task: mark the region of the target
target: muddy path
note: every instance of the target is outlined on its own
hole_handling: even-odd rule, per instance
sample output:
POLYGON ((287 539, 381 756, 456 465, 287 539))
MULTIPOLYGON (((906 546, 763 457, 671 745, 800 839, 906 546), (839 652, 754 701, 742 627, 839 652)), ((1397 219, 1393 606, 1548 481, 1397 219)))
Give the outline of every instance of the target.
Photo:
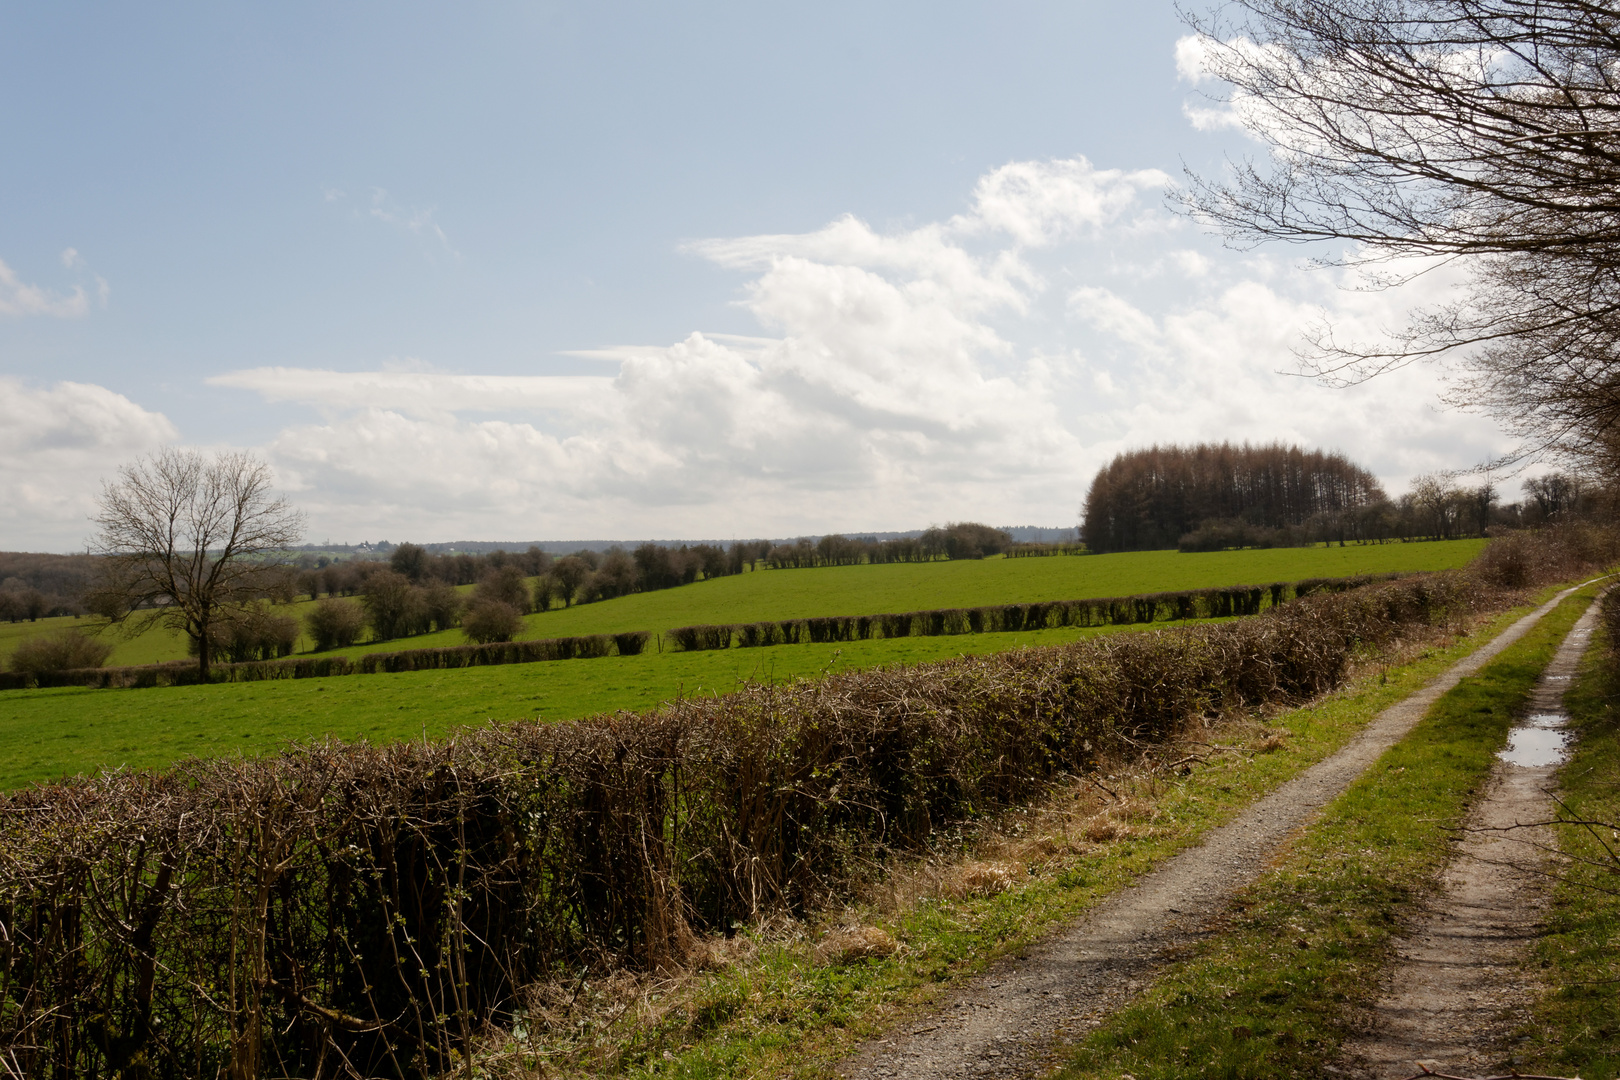
POLYGON ((1064 1047, 1084 1037, 1102 1019, 1146 987, 1160 969, 1193 946, 1236 891, 1256 879, 1287 839, 1420 721, 1435 700, 1511 645, 1573 590, 1565 590, 1407 698, 1379 714, 1352 742, 1258 801, 1227 825, 1210 831, 1202 845, 1183 852, 1094 909, 1088 916, 964 983, 941 1009, 903 1024, 840 1063, 835 1071, 848 1078, 1022 1077, 1040 1075, 1059 1059, 1064 1047))
POLYGON ((1412 1076, 1420 1060, 1436 1071, 1466 1075, 1509 1072, 1515 1065, 1513 1036, 1528 1019, 1536 981, 1524 966, 1546 916, 1547 852, 1555 840, 1547 828, 1514 828, 1553 817, 1555 807, 1548 795, 1563 760, 1564 695, 1589 644, 1596 617, 1595 603, 1566 637, 1533 693, 1526 719, 1517 726, 1470 815, 1455 855, 1426 911, 1396 943, 1397 954, 1373 1010, 1361 1020, 1362 1034, 1344 1047, 1335 1075, 1383 1079, 1412 1076))

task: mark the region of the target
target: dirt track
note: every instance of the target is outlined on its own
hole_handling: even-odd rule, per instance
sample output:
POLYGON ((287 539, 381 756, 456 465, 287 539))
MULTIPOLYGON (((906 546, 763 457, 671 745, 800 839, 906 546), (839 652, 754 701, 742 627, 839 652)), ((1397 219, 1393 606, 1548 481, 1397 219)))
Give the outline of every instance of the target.
POLYGON ((1344 748, 1252 805, 1232 823, 1211 831, 1203 845, 1186 851, 1095 909, 1089 916, 964 984, 942 1010, 907 1024, 841 1062, 837 1071, 846 1077, 1024 1077, 1042 1073, 1063 1049, 1147 985, 1161 967, 1194 942, 1235 891, 1255 879, 1286 839, 1412 728, 1437 698, 1502 651, 1574 589, 1559 594, 1411 696, 1381 713, 1344 748))
MULTIPOLYGON (((1427 913, 1397 945, 1399 959, 1387 978, 1381 998, 1365 1022, 1365 1034, 1344 1048, 1337 1075, 1377 1078, 1407 1077, 1415 1073, 1414 1061, 1423 1060, 1438 1071, 1459 1074, 1505 1073, 1514 1066, 1512 1036, 1528 1018, 1533 982, 1522 966, 1545 915, 1546 852, 1553 840, 1548 828, 1516 829, 1517 824, 1549 820, 1555 807, 1546 793, 1554 784, 1560 761, 1530 745, 1521 757, 1533 765, 1498 760, 1483 794, 1471 811, 1464 837, 1427 913)), ((1515 729, 1516 743, 1550 743, 1564 716, 1562 697, 1577 669, 1595 623, 1595 603, 1570 632, 1532 695, 1528 721, 1515 729)))

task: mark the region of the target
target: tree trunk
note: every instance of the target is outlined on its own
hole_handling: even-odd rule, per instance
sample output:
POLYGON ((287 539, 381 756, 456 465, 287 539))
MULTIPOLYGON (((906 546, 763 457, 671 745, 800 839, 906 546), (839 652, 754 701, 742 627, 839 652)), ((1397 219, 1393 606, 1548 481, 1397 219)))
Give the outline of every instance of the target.
POLYGON ((201 628, 197 638, 199 667, 199 681, 205 684, 209 681, 211 662, 212 658, 210 654, 211 643, 207 625, 205 623, 201 628))

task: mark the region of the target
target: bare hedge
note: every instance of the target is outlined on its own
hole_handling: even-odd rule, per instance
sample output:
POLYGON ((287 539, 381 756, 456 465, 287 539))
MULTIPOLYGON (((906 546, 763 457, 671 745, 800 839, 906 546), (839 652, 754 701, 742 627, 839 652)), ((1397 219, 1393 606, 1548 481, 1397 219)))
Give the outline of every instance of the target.
POLYGON ((1445 573, 1303 599, 1251 619, 837 676, 568 723, 498 725, 443 742, 302 745, 270 759, 195 761, 165 772, 105 775, 0 795, 0 1056, 23 1076, 421 1077, 444 1071, 486 1022, 508 1022, 518 987, 590 966, 679 963, 694 933, 826 901, 883 852, 923 847, 941 826, 1023 801, 1125 740, 1155 740, 1221 711, 1304 700, 1341 682, 1354 655, 1468 608, 1468 578, 1445 573))

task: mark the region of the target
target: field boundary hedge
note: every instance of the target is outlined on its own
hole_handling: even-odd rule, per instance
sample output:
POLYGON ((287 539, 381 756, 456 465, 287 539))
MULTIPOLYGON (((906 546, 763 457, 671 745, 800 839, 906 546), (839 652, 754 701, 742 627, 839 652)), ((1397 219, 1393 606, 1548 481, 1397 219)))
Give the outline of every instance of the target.
MULTIPOLYGON (((371 653, 355 657, 332 656, 213 665, 209 681, 223 683, 417 671, 640 654, 652 636, 648 631, 371 653)), ((0 690, 43 687, 140 688, 164 686, 195 685, 201 681, 195 661, 177 661, 161 664, 123 667, 78 669, 37 673, 0 673, 0 690)))
POLYGON ((1413 575, 1401 573, 1333 578, 1315 578, 1264 585, 1242 585, 1114 597, 926 610, 905 613, 825 617, 729 624, 699 624, 670 629, 662 637, 682 652, 785 644, 820 643, 925 636, 1024 631, 1069 627, 1087 627, 1249 616, 1316 593, 1339 592, 1413 575))
MULTIPOLYGON (((674 628, 659 637, 682 652, 742 647, 1029 630, 1074 626, 1098 626, 1254 615, 1286 602, 1320 592, 1338 592, 1411 575, 1393 574, 1313 579, 1258 586, 1246 585, 1118 597, 930 610, 896 614, 825 617, 739 624, 705 624, 674 628)), ((502 664, 639 655, 654 636, 648 631, 363 654, 358 657, 315 657, 213 665, 210 682, 241 682, 446 669, 502 664)), ((136 688, 194 685, 200 682, 195 662, 175 661, 161 664, 34 673, 0 672, 0 690, 61 687, 136 688)))
POLYGON ((1422 627, 1462 616, 1485 595, 1475 580, 1454 571, 1299 599, 1251 618, 794 682, 572 722, 494 725, 450 739, 388 745, 310 743, 264 759, 192 761, 163 772, 107 774, 0 795, 0 1056, 22 1076, 426 1077, 448 1071, 486 1023, 510 1023, 518 991, 529 982, 623 964, 654 968, 683 961, 697 931, 721 930, 775 911, 801 911, 835 897, 886 852, 920 849, 952 822, 1021 803, 1122 745, 1162 739, 1223 712, 1306 700, 1342 683, 1352 662, 1422 627))

